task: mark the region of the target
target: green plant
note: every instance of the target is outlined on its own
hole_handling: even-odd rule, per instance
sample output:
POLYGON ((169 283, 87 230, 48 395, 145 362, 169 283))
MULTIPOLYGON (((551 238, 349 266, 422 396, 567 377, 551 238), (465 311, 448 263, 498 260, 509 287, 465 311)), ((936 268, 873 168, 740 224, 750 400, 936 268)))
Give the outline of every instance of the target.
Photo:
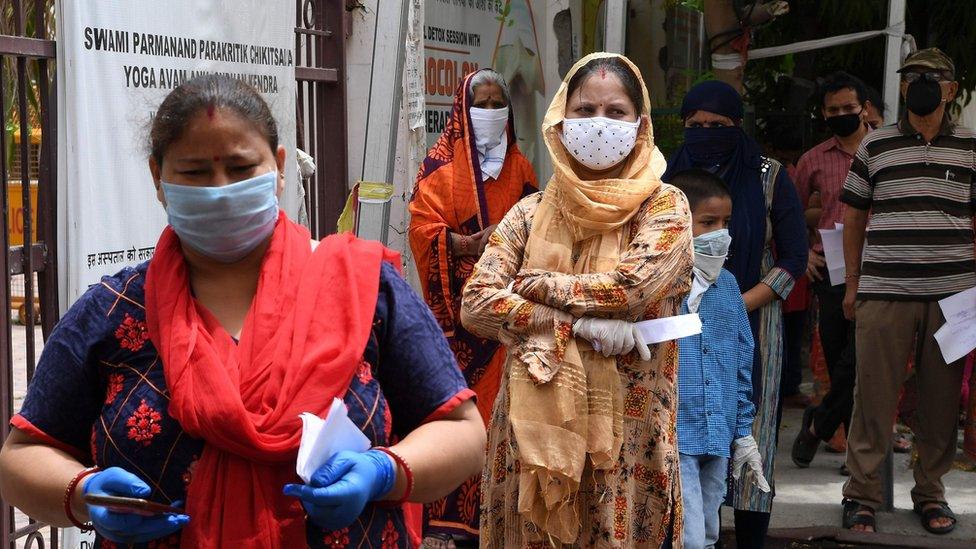
MULTIPOLYGON (((748 61, 744 80, 747 100, 754 106, 761 119, 764 113, 775 113, 770 120, 787 119, 786 115, 812 121, 806 143, 815 143, 828 134, 821 123, 819 96, 813 87, 805 105, 796 106, 799 89, 793 85, 799 81, 813 83, 837 70, 843 70, 860 78, 879 92, 883 91, 886 37, 880 36, 865 41, 786 56, 748 61)), ((887 24, 887 0, 790 0, 790 12, 756 31, 749 48, 758 48, 884 28, 887 24)), ((954 60, 962 98, 950 107, 955 113, 972 98, 976 82, 976 51, 971 40, 961 38, 976 36, 976 2, 933 2, 926 0, 907 0, 906 32, 915 38, 919 48, 938 46, 954 60)), ((756 121, 762 131, 766 121, 756 121)))
MULTIPOLYGON (((16 153, 15 135, 21 131, 21 124, 25 126, 24 135, 30 135, 32 119, 38 119, 40 111, 40 100, 37 87, 38 77, 38 65, 34 62, 25 62, 27 110, 27 120, 20 120, 19 107, 17 59, 10 56, 4 56, 0 65, 3 87, 3 101, 0 105, 0 115, 4 123, 4 128, 6 149, 0 159, 9 167, 16 153)), ((45 12, 44 16, 46 36, 54 37, 55 27, 54 0, 37 0, 24 5, 24 23, 23 36, 38 37, 36 25, 36 10, 42 8, 45 12)), ((14 2, 2 2, 0 6, 0 35, 16 35, 17 25, 15 19, 14 2)), ((48 63, 49 74, 43 76, 51 80, 54 73, 53 63, 48 63)))
MULTIPOLYGON (((749 61, 746 67, 746 90, 756 106, 776 100, 776 95, 782 91, 770 85, 778 75, 789 75, 813 81, 837 70, 843 70, 861 78, 869 85, 881 91, 884 75, 885 36, 881 36, 864 41, 793 55, 791 60, 781 57, 749 61)), ((791 0, 789 13, 758 30, 749 48, 757 48, 883 28, 887 25, 887 0, 791 0)), ((976 52, 970 40, 960 38, 976 36, 976 2, 931 2, 927 0, 907 0, 906 32, 915 38, 919 48, 937 46, 947 53, 954 61, 963 96, 962 104, 968 103, 976 86, 976 52)))
POLYGON ((667 0, 664 6, 667 10, 674 7, 680 6, 696 10, 702 12, 704 11, 704 0, 667 0))
POLYGON ((499 16, 498 15, 495 19, 501 22, 505 26, 511 27, 515 23, 514 19, 510 19, 509 16, 511 12, 511 2, 507 1, 504 6, 499 16))

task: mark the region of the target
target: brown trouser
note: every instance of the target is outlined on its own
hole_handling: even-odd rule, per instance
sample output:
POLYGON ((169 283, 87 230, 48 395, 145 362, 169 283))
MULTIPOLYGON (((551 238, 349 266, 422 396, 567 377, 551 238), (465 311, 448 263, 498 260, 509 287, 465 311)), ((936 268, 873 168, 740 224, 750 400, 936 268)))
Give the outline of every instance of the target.
POLYGON ((918 428, 915 433, 915 444, 919 458, 914 468, 915 486, 911 494, 914 502, 945 501, 942 478, 951 468, 956 452, 960 392, 963 374, 962 360, 947 365, 933 336, 946 321, 937 302, 901 302, 872 300, 858 302, 856 306, 856 353, 857 373, 851 429, 848 438, 847 465, 851 474, 843 489, 844 497, 877 509, 881 505, 882 493, 881 469, 892 438, 892 428, 901 387, 906 378, 908 361, 918 344, 915 366, 918 389, 918 428))

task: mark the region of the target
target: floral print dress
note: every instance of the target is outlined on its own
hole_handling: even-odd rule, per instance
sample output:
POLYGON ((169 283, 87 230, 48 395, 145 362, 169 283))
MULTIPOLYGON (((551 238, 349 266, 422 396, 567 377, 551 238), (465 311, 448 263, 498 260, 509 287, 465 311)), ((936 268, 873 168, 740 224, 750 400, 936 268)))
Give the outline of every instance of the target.
MULTIPOLYGON (((542 193, 521 200, 499 225, 465 292, 465 300, 470 312, 464 322, 475 333, 501 340, 510 350, 534 330, 555 330, 571 337, 574 314, 582 310, 606 310, 615 306, 640 309, 639 318, 646 319, 675 316, 690 285, 692 263, 690 213, 685 197, 673 187, 665 185, 645 202, 624 231, 620 265, 616 272, 545 278, 542 286, 526 289, 521 296, 508 288, 519 273, 528 236, 542 193), (569 302, 572 313, 542 303, 569 302)), ((652 360, 642 363, 636 352, 618 357, 617 368, 623 392, 623 444, 615 468, 607 472, 593 470, 587 461, 575 503, 582 532, 574 546, 618 548, 658 547, 673 534, 680 538, 682 516, 676 433, 678 349, 675 340, 650 346, 652 360)), ((551 547, 551 543, 523 521, 518 512, 520 463, 519 453, 508 417, 510 367, 505 374, 489 428, 488 454, 482 482, 481 547, 551 547)))

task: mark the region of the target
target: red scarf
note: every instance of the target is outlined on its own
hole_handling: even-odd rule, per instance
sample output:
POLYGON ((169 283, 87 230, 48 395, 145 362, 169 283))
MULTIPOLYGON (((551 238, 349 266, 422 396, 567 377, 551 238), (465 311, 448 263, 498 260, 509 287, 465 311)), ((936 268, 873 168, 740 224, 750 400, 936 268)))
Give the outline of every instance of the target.
POLYGON ((188 489, 186 510, 191 519, 182 536, 183 547, 291 548, 306 545, 304 512, 298 499, 282 495, 283 484, 299 481, 294 469, 301 432, 300 412, 312 412, 324 417, 334 397, 341 397, 347 391, 367 343, 375 311, 381 262, 385 260, 398 265, 398 256, 378 243, 359 240, 347 235, 328 237, 312 253, 309 232, 281 214, 262 264, 257 289, 238 344, 191 294, 188 273, 178 238, 170 226, 163 231, 147 274, 145 290, 149 334, 163 361, 165 377, 171 396, 169 413, 188 434, 207 442, 188 489))

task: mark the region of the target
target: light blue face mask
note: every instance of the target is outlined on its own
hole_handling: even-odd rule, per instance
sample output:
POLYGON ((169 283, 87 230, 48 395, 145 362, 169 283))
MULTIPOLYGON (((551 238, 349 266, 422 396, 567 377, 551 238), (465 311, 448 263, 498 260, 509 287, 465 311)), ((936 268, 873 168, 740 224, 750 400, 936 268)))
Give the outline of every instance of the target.
POLYGON ((694 259, 692 287, 688 297, 688 308, 690 312, 698 312, 703 294, 720 276, 728 251, 731 242, 731 238, 727 229, 721 229, 694 237, 693 242, 695 252, 694 259))
POLYGON ((272 171, 263 175, 221 187, 208 187, 180 185, 160 182, 165 197, 168 221, 182 242, 210 258, 225 263, 233 263, 243 258, 268 238, 273 231, 278 217, 278 201, 276 195, 276 184, 278 172, 272 171))
POLYGON ((693 238, 695 252, 712 256, 719 256, 723 257, 727 255, 729 247, 731 243, 731 237, 727 229, 720 229, 693 238))

